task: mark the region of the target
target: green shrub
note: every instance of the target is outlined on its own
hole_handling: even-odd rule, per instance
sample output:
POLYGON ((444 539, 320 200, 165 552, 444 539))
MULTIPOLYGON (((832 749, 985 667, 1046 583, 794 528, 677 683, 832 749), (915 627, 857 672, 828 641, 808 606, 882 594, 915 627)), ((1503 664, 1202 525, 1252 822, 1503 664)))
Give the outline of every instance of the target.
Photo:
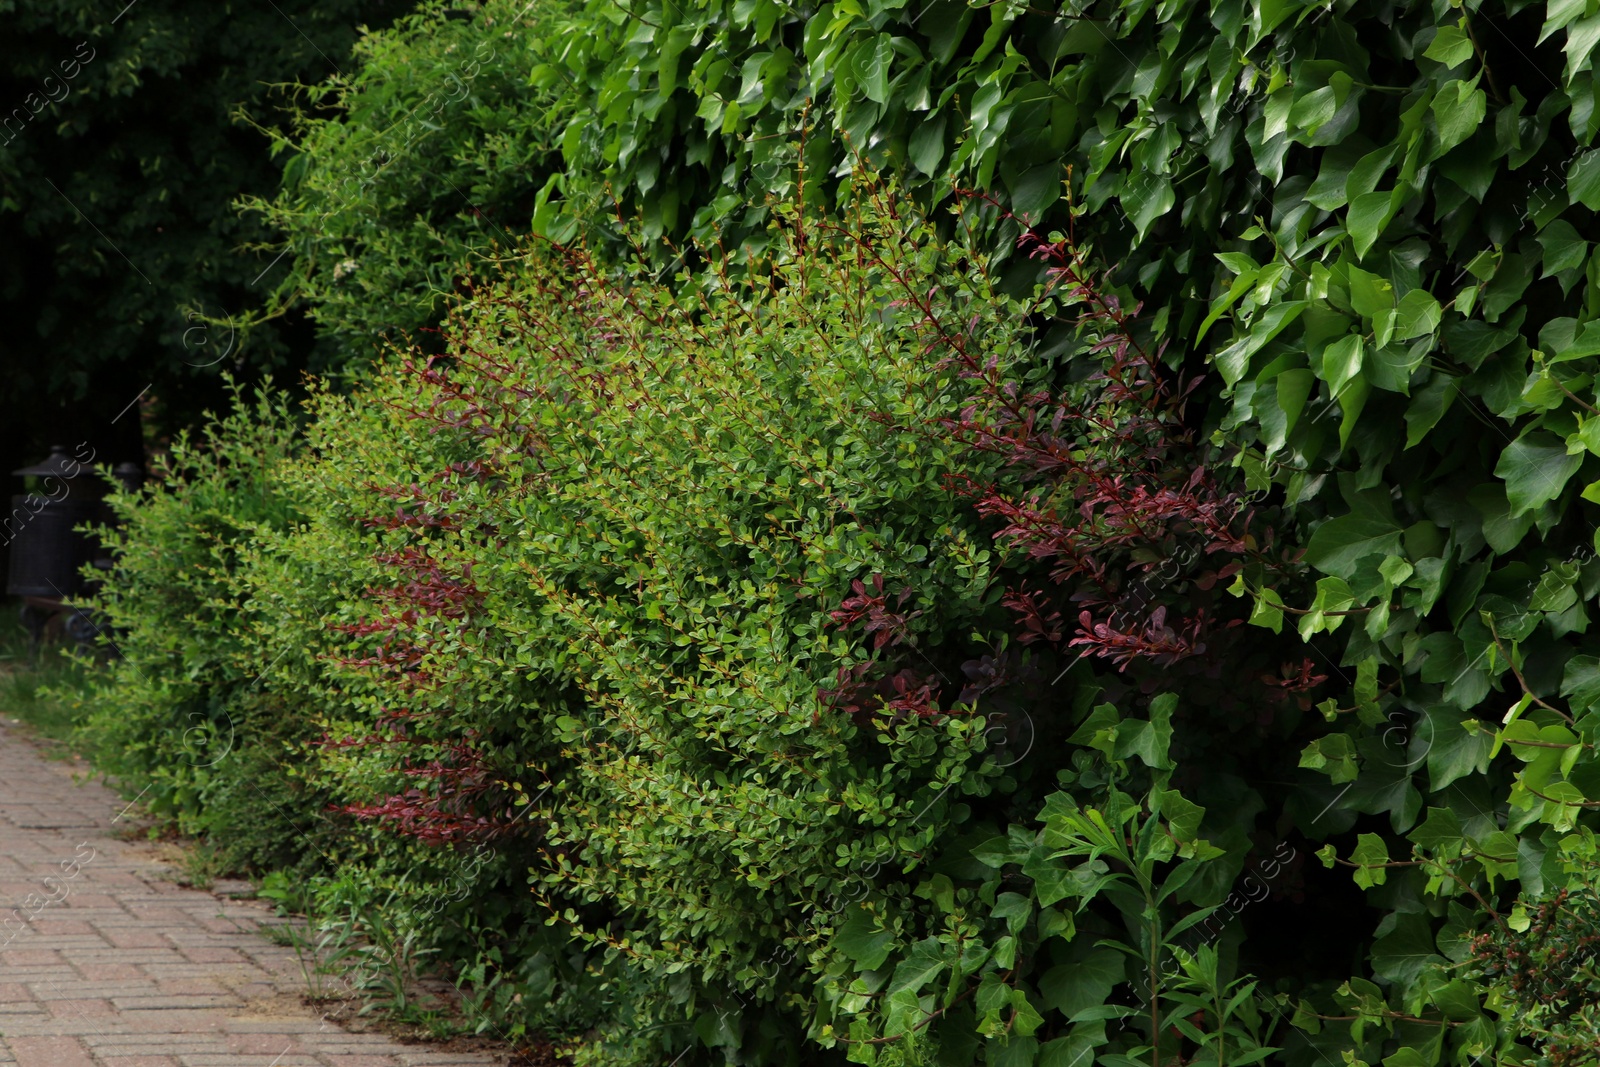
MULTIPOLYGON (((497 846, 586 947, 607 996, 605 1055, 649 1059, 696 1042, 752 1059, 845 1036, 850 1057, 971 1062, 978 1037, 994 1062, 1127 1062, 1196 1053, 1256 1063, 1271 1040, 1282 1063, 1538 1062, 1550 1018, 1586 1026, 1588 1004, 1520 1019, 1464 974, 1473 943, 1502 917, 1580 883, 1594 863, 1596 654, 1586 606, 1600 588, 1593 542, 1596 276, 1595 14, 1582 5, 1245 5, 1116 3, 1056 13, 994 5, 987 31, 960 5, 792 10, 755 6, 542 8, 522 40, 541 93, 530 151, 561 121, 563 161, 519 188, 537 229, 566 239, 609 186, 653 233, 721 232, 744 281, 724 280, 694 257, 671 298, 643 278, 539 261, 477 298, 419 388, 384 379, 351 406, 326 402, 324 450, 304 468, 321 539, 274 541, 289 648, 318 648, 322 623, 357 628, 329 651, 391 672, 342 664, 315 711, 339 739, 405 725, 431 769, 420 794, 384 745, 327 750, 307 772, 339 802, 447 840, 487 832, 526 807, 531 828, 497 846), (1016 555, 979 557, 994 529, 942 494, 945 471, 1002 481, 995 457, 904 426, 959 409, 972 393, 923 391, 941 379, 890 321, 838 306, 839 293, 895 289, 864 259, 792 259, 768 197, 796 187, 803 125, 812 193, 832 202, 843 160, 907 158, 930 179, 1004 183, 1014 207, 1055 211, 1054 184, 1071 162, 1077 234, 1148 300, 1133 329, 1186 391, 1203 363, 1218 371, 1174 416, 1242 467, 1285 551, 1245 545, 1227 578, 1163 577, 1170 531, 1122 556, 1118 592, 1256 627, 1204 663, 1209 680, 1155 663, 1068 675, 1087 703, 1005 694, 1046 721, 1058 749, 1036 766, 999 767, 970 718, 927 716, 919 654, 946 674, 1013 630, 1001 594, 1043 589, 1038 663, 1070 639, 1128 636, 1095 615, 1074 631, 1068 591, 1016 555), (1176 870, 1171 857, 1115 888, 1084 858, 1065 897, 1048 888, 1060 849, 1085 848, 1094 811, 1161 827, 1169 787, 1206 810, 1213 855, 1175 897, 1190 912, 1149 925, 1140 896, 1176 870), (904 587, 907 636, 866 670, 909 715, 823 714, 816 687, 856 701, 865 638, 824 625, 850 598, 891 626, 904 587), (1247 912, 1228 890, 1253 856, 1294 840, 1284 881, 1247 912), (1163 955, 1163 934, 1219 903, 1242 917, 1220 924, 1215 954, 1163 955), (357 591, 418 581, 440 598, 437 610, 387 622, 357 591), (1236 1003, 1161 1030, 1169 1008, 1216 1000, 1253 972, 1262 982, 1236 1003), (969 957, 938 954, 953 941, 973 947, 974 970, 929 993, 910 961, 945 979, 969 957), (1090 957, 1100 938, 1132 949, 1147 979, 1090 957), (786 279, 846 271, 809 309, 786 279), (1072 896, 1088 902, 1071 938, 1047 911, 1072 896), (1154 1003, 1145 1034, 1093 1028, 1154 1003), (1178 690, 1170 747, 1154 696, 1178 690), (642 353, 648 373, 616 373, 618 353, 642 353), (402 507, 392 533, 358 527, 402 507), (836 810, 813 810, 811 772, 836 810), (860 894, 848 916, 826 902, 860 894)), ((1021 391, 1085 382, 1103 363, 1029 333, 1074 309, 1020 307, 996 296, 1039 270, 999 254, 961 266, 920 238, 909 276, 962 306, 1021 391)), ((283 224, 314 247, 329 193, 306 185, 280 202, 283 224)), ((382 285, 351 315, 429 316, 405 285, 382 285)), ((1067 502, 1071 492, 1017 477, 984 506, 1067 502)), ((336 122, 308 133, 306 175, 339 173, 336 122)), ((979 226, 973 245, 1008 250, 1017 225, 979 226)), ((444 260, 487 247, 451 222, 444 260)), ((362 847, 395 858, 413 846, 374 834, 362 847)), ((1186 462, 1218 464, 1189 440, 1186 462)))
POLYGON ((251 541, 266 530, 286 527, 300 518, 294 487, 283 478, 300 433, 290 411, 263 387, 248 406, 236 390, 234 412, 209 422, 199 438, 179 437, 146 488, 110 497, 123 526, 106 534, 116 562, 97 604, 113 628, 113 659, 78 697, 86 712, 78 735, 98 767, 155 814, 171 818, 182 832, 204 835, 221 850, 224 867, 268 868, 298 863, 309 854, 296 823, 316 837, 312 820, 321 803, 277 771, 289 744, 305 739, 306 722, 291 712, 293 702, 261 685, 262 669, 272 658, 263 652, 261 617, 250 597, 251 541), (261 818, 273 809, 284 811, 288 818, 261 818))
MULTIPOLYGON (((817 691, 860 655, 825 629, 841 589, 876 574, 911 587, 928 645, 955 670, 970 622, 996 601, 971 510, 940 483, 963 449, 882 423, 883 412, 919 425, 959 403, 958 383, 924 354, 916 322, 889 307, 901 290, 891 275, 820 253, 780 271, 768 290, 726 290, 714 275, 680 298, 642 274, 609 280, 583 262, 538 261, 479 292, 454 328, 449 372, 416 366, 322 412, 314 444, 324 460, 306 474, 317 512, 307 533, 288 539, 283 556, 319 552, 369 515, 394 530, 341 537, 383 551, 391 576, 374 609, 347 601, 337 618, 380 673, 333 727, 336 740, 401 727, 421 749, 401 748, 406 766, 437 759, 465 776, 493 780, 465 811, 445 799, 393 820, 415 835, 470 840, 472 818, 511 823, 535 795, 511 848, 544 884, 522 903, 526 919, 557 918, 601 954, 614 950, 613 921, 628 929, 614 997, 637 1007, 610 1025, 645 1049, 683 1041, 695 1001, 772 988, 755 967, 777 947, 825 938, 802 920, 861 881, 852 868, 899 835, 898 851, 920 851, 941 833, 943 817, 915 818, 945 793, 986 792, 981 719, 958 715, 873 730, 819 710, 817 691)), ((320 760, 342 797, 366 802, 403 788, 392 745, 327 750, 320 760)), ((976 299, 981 335, 1005 344, 1007 324, 976 299)), ((908 246, 895 248, 901 267, 928 271, 908 246)), ((472 784, 440 773, 425 793, 472 784)))
MULTIPOLYGON (((505 37, 501 22, 486 14, 477 25, 446 16, 443 3, 430 1, 383 32, 370 33, 358 43, 353 73, 303 88, 303 108, 292 136, 269 128, 275 152, 285 154, 283 197, 245 200, 273 228, 315 223, 295 233, 287 276, 279 275, 281 302, 307 295, 334 373, 347 366, 364 367, 381 352, 381 339, 436 321, 459 295, 460 273, 495 244, 510 248, 524 232, 535 188, 556 157, 550 95, 527 84, 523 44, 505 37), (330 108, 347 121, 329 122, 330 108)), ((512 5, 496 7, 503 20, 512 5)))
MULTIPOLYGON (((995 530, 957 487, 1007 478, 1005 456, 972 443, 992 405, 1036 405, 1065 370, 1078 399, 1124 394, 1095 378, 1105 334, 1042 329, 1047 304, 1005 298, 982 255, 938 240, 932 227, 881 191, 860 199, 847 223, 785 209, 775 232, 789 252, 735 278, 708 268, 663 284, 642 259, 613 272, 580 253, 536 249, 480 288, 451 320, 443 355, 394 362, 349 400, 325 396, 298 471, 308 523, 264 538, 255 602, 273 601, 286 646, 317 648, 318 664, 292 654, 269 672, 269 686, 325 693, 312 712, 329 735, 299 769, 368 827, 348 829, 349 872, 401 927, 425 915, 444 957, 495 986, 494 1019, 572 1034, 579 1018, 601 1032, 584 1055, 598 1063, 649 1063, 698 1048, 753 1062, 816 1062, 826 1048, 858 1060, 877 1047, 894 1062, 1014 1062, 1024 1049, 1140 1048, 1140 1036, 1069 1024, 1083 998, 1145 988, 1156 1017, 1244 980, 1211 948, 1153 988, 1074 928, 1115 940, 1124 913, 1191 928, 1222 903, 1252 848, 1244 828, 1214 818, 1211 846, 1197 841, 1203 809, 1173 789, 1172 731, 1191 752, 1208 744, 1149 689, 1111 682, 1127 714, 1101 703, 1087 665, 1043 649, 1017 654, 1005 589, 1030 551, 988 547, 995 530), (1056 835, 1091 833, 1088 809, 1141 820, 1138 886, 1096 880, 1054 857, 1056 835), (1041 754, 1027 765, 995 747, 1019 718, 1040 730, 1041 754), (433 909, 438 887, 466 878, 479 919, 433 909), (1098 984, 1063 991, 1062 976, 1082 964, 1098 984), (536 942, 526 928, 538 922, 571 939, 536 942), (1073 679, 1053 698, 1030 675, 1073 679), (1070 757, 1043 740, 1071 735, 1083 747, 1070 757), (1182 876, 1161 867, 1183 850, 1182 876), (473 843, 495 858, 474 866, 473 843)), ((1123 428, 1073 430, 1079 450, 1133 482, 1147 469, 1192 487, 1151 430, 1172 418, 1105 402, 1101 418, 1145 419, 1122 469, 1110 447, 1123 428)), ((1157 516, 1142 539, 1095 520, 1073 533, 1087 549, 1153 568, 1179 524, 1157 516)), ((1230 1040, 1260 1043, 1271 1022, 1219 1002, 1230 1040)), ((1197 786, 1226 805, 1241 792, 1227 761, 1197 786)), ((1172 965, 1170 938, 1139 935, 1127 950, 1172 965)), ((967 222, 992 226, 992 209, 973 204, 967 222)))

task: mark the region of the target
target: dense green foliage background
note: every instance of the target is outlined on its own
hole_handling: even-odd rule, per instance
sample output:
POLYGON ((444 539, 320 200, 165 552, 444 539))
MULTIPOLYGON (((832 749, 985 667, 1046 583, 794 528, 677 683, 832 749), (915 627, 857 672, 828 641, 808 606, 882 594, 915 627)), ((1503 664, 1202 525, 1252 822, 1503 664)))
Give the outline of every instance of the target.
POLYGON ((282 168, 252 123, 278 126, 294 103, 292 83, 321 80, 349 67, 349 51, 364 23, 379 28, 406 6, 389 0, 253 5, 146 0, 128 6, 72 0, 5 0, 0 10, 0 249, 0 310, 8 324, 0 349, 6 380, 0 410, 0 465, 5 472, 41 458, 49 443, 90 440, 111 463, 142 459, 139 413, 119 418, 141 392, 156 404, 150 430, 170 433, 221 400, 220 371, 254 376, 276 365, 292 385, 298 369, 314 365, 314 338, 299 315, 255 332, 247 347, 236 322, 282 280, 268 271, 277 250, 261 251, 271 232, 233 210, 234 198, 277 188, 282 168))
MULTIPOLYGON (((351 399, 322 395, 306 442, 293 446, 286 415, 239 413, 145 500, 123 499, 130 530, 107 598, 127 655, 91 699, 107 768, 247 866, 300 870, 313 888, 295 900, 409 926, 480 994, 484 1026, 577 1041, 587 1062, 1150 1063, 1591 1064, 1600 1046, 1595 820, 1600 659, 1586 609, 1600 589, 1600 450, 1597 96, 1595 3, 1093 3, 1051 11, 1022 4, 495 3, 421 13, 363 41, 361 72, 321 87, 290 137, 283 190, 247 205, 284 236, 286 278, 264 316, 301 306, 354 365, 386 335, 401 342, 351 399), (1171 417, 1194 433, 1186 462, 1241 481, 1261 522, 1220 586, 1177 563, 1121 585, 1131 611, 1171 599, 1253 627, 1256 660, 1219 639, 1188 673, 1136 649, 1130 669, 1073 656, 1073 629, 1028 651, 1068 697, 1020 682, 923 717, 916 695, 849 715, 818 693, 884 649, 826 624, 878 574, 917 612, 907 647, 944 672, 1014 640, 1003 587, 1038 567, 944 479, 996 479, 1072 532, 1073 499, 942 433, 981 395, 980 382, 939 368, 951 338, 921 336, 915 294, 958 309, 1015 394, 1104 395, 1105 316, 1072 330, 1081 301, 1028 304, 1044 266, 1012 250, 1037 220, 1110 272, 1098 291, 1139 309, 1129 335, 1160 357, 1174 390, 1207 375, 1171 417), (992 709, 1037 731, 1023 758, 997 754, 992 709), (863 173, 893 172, 911 200, 863 200, 863 173), (806 245, 804 233, 840 211, 847 235, 806 245), (567 259, 546 241, 581 242, 593 259, 567 259), (990 189, 1010 216, 955 193, 990 189), (372 739, 400 729, 416 759, 372 739)), ((1063 453, 1101 455, 1095 427, 1068 421, 1063 453)), ((1171 541, 1153 537, 1139 566, 1167 560, 1171 541)))

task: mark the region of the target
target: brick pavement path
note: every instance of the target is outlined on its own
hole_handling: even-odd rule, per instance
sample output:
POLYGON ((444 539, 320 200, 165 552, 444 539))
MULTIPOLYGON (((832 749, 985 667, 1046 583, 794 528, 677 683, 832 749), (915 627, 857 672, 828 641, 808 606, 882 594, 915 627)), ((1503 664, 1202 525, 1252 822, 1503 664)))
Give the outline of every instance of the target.
POLYGON ((150 845, 114 838, 125 804, 100 783, 75 784, 70 764, 46 760, 15 730, 0 722, 0 1064, 28 1067, 299 1067, 423 1067, 485 1065, 504 1062, 488 1055, 402 1044, 386 1035, 347 1033, 300 1002, 304 982, 294 950, 269 942, 257 929, 275 919, 269 906, 182 888, 161 875, 168 870, 150 845))

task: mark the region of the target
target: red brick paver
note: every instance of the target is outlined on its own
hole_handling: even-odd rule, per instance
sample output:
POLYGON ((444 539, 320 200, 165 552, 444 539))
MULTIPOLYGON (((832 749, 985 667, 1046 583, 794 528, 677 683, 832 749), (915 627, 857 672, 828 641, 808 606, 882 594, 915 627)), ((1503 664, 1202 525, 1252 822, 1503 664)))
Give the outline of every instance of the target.
POLYGON ((149 848, 112 837, 126 805, 101 784, 73 782, 71 765, 47 761, 13 729, 0 721, 0 1064, 22 1067, 336 1067, 475 1067, 504 1062, 491 1056, 403 1044, 384 1035, 349 1033, 299 1002, 305 984, 294 951, 271 943, 257 931, 277 920, 268 906, 178 887, 149 848))

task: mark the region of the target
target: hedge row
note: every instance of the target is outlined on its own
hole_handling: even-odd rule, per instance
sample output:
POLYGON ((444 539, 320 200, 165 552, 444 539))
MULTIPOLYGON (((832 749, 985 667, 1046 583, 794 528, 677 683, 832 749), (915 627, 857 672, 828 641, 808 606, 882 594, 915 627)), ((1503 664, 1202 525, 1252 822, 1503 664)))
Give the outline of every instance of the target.
POLYGON ((1600 500, 1596 232, 1600 174, 1593 66, 1600 14, 1585 4, 1090 4, 1079 8, 641 3, 425 10, 400 33, 372 37, 366 72, 325 92, 345 113, 307 125, 286 192, 266 209, 297 251, 294 295, 344 337, 445 321, 444 334, 385 362, 352 399, 321 398, 304 451, 259 464, 247 416, 138 508, 109 605, 128 632, 128 659, 97 698, 118 771, 252 862, 323 872, 320 892, 414 926, 482 990, 492 1023, 578 1039, 591 1061, 1126 1063, 1593 1063, 1600 1038, 1594 819, 1599 659, 1585 607, 1600 589, 1589 505, 1600 500), (294 770, 269 776, 299 828, 262 839, 251 757, 294 770), (172 542, 206 579, 176 609, 156 595, 172 542), (227 730, 243 742, 226 761, 178 756, 227 730), (861 180, 878 165, 899 174, 909 201, 861 180), (422 108, 456 108, 446 123, 395 123, 422 108), (222 620, 220 634, 194 638, 185 613, 222 620), (526 228, 570 247, 518 244, 526 228))

